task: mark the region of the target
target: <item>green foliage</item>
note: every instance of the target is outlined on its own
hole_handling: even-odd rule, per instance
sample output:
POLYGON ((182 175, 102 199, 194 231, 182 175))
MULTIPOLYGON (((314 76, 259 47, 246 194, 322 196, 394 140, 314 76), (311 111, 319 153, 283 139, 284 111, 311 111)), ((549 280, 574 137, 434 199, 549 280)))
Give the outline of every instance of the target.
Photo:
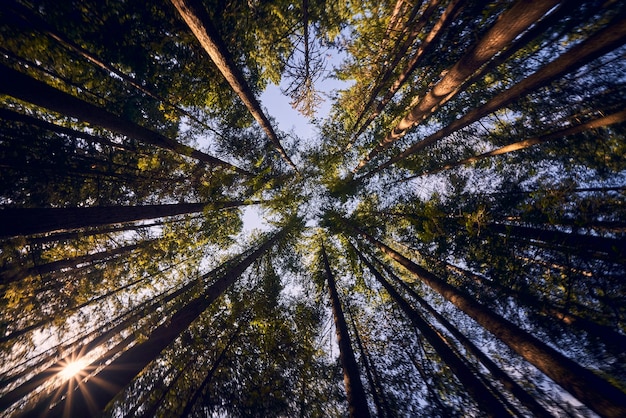
POLYGON ((63 115, 6 94, 10 86, 0 79, 0 410, 7 415, 48 410, 50 400, 64 408, 63 383, 55 377, 63 355, 84 356, 96 365, 81 375, 95 381, 138 343, 152 343, 156 332, 176 324, 181 312, 196 318, 156 353, 145 355, 149 362, 114 398, 93 400, 109 416, 292 416, 311 417, 349 415, 321 246, 330 262, 371 413, 383 416, 482 416, 481 399, 473 399, 446 358, 409 319, 360 257, 369 260, 472 372, 515 414, 532 415, 536 412, 507 388, 415 294, 438 312, 538 402, 557 416, 609 415, 582 395, 568 394, 513 348, 449 302, 451 298, 399 264, 397 252, 437 279, 540 340, 623 392, 625 386, 626 276, 625 124, 623 119, 568 135, 553 134, 624 111, 626 83, 623 24, 624 3, 596 1, 560 5, 460 84, 419 123, 356 171, 355 166, 435 87, 472 48, 516 1, 463 2, 377 116, 372 113, 428 38, 452 1, 201 1, 248 87, 258 97, 269 83, 279 85, 315 123, 315 138, 297 138, 279 131, 270 103, 267 117, 298 166, 298 173, 288 166, 170 2, 11 0, 0 11, 0 64, 109 112, 109 129, 73 118, 70 104, 63 115), (239 171, 109 130, 121 119, 238 166, 239 171), (516 88, 600 33, 603 40, 617 33, 622 37, 520 94, 516 88), (55 209, 106 207, 101 217, 79 225, 55 209), (317 81, 329 76, 347 83, 336 92, 319 92, 317 81), (452 129, 456 122, 509 93, 493 110, 452 129), (551 138, 492 157, 484 154, 524 140, 551 138), (317 115, 314 107, 321 95, 333 101, 329 115, 317 115), (252 205, 261 222, 253 232, 243 216, 252 205), (134 219, 115 217, 130 208, 142 210, 134 219), (190 311, 196 301, 210 300, 197 312, 190 311), (358 135, 359 126, 371 115, 373 121, 358 135), (33 223, 43 232, 26 232, 33 223))

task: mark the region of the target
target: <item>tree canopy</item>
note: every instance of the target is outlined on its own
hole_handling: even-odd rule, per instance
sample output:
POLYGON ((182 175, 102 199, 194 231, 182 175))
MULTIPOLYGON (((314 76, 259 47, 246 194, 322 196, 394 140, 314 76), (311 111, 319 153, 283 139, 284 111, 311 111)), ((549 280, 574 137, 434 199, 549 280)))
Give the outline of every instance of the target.
POLYGON ((626 3, 606 0, 502 0, 490 2, 449 0, 264 1, 160 0, 145 3, 122 0, 5 0, 0 11, 0 410, 4 417, 110 416, 349 417, 454 416, 625 417, 626 410, 626 3), (262 93, 273 83, 314 132, 311 137, 297 137, 262 93))

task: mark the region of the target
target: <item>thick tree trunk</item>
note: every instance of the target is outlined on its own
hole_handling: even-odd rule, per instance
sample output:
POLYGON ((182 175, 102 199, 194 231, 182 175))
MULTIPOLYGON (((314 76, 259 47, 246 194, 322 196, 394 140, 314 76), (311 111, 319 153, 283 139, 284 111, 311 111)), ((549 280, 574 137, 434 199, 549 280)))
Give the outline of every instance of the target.
POLYGON ((217 210, 253 204, 253 202, 239 201, 227 202, 187 203, 156 205, 129 206, 95 207, 47 208, 12 208, 0 209, 0 238, 12 237, 27 235, 101 226, 143 220, 201 212, 207 207, 217 210))
POLYGON ((11 96, 65 115, 74 117, 92 124, 154 146, 166 149, 198 160, 213 166, 218 166, 234 170, 243 175, 252 176, 252 173, 239 168, 233 165, 169 138, 161 134, 127 120, 33 78, 3 65, 0 65, 0 91, 11 96))
POLYGON ((492 417, 508 417, 512 415, 486 385, 474 373, 459 355, 430 323, 426 321, 419 312, 414 309, 393 287, 382 275, 363 255, 360 251, 353 247, 361 260, 407 316, 436 351, 444 362, 459 380, 467 391, 487 414, 492 417))
MULTIPOLYGON (((57 360, 52 361, 49 365, 9 392, 0 397, 0 411, 5 410, 20 399, 28 395, 56 375, 68 362, 85 354, 98 347, 132 325, 137 323, 148 312, 153 312, 158 306, 166 306, 169 302, 193 289, 198 283, 194 280, 176 290, 146 301, 135 307, 131 311, 114 318, 109 324, 116 324, 108 329, 99 328, 79 338, 80 344, 75 344, 71 346, 66 346, 61 350, 63 357, 57 360)), ((0 385, 7 385, 22 378, 50 361, 50 359, 45 360, 2 381, 0 385)), ((4 342, 23 334, 22 329, 1 338, 0 342, 4 342)), ((52 355, 53 360, 58 358, 58 352, 52 355)), ((163 311, 162 315, 167 315, 170 311, 163 311)), ((209 276, 205 275, 203 279, 209 276)))
POLYGON ((209 16, 201 2, 194 0, 170 0, 181 16, 232 88, 240 98, 249 111, 265 132, 283 159, 297 172, 297 168, 288 156, 281 144, 273 128, 247 83, 242 73, 237 67, 221 38, 217 30, 213 25, 209 16))
POLYGON ((528 0, 518 0, 511 8, 502 14, 494 25, 479 42, 470 49, 422 99, 411 108, 409 112, 375 148, 357 165, 354 172, 359 170, 382 151, 404 136, 409 129, 421 122, 435 111, 444 102, 459 93, 462 84, 476 71, 509 45, 512 41, 542 17, 546 13, 560 1, 556 0, 545 0, 539 3, 528 0))
POLYGON ((170 319, 153 330, 147 339, 131 347, 111 362, 95 376, 86 381, 80 383, 78 389, 51 408, 47 400, 38 403, 34 409, 26 413, 23 417, 38 417, 42 415, 50 418, 57 417, 88 415, 99 415, 113 398, 121 391, 168 346, 210 306, 212 302, 222 295, 248 267, 280 239, 284 236, 287 230, 283 229, 265 242, 245 258, 222 273, 219 268, 215 270, 219 278, 205 290, 203 294, 190 301, 173 315, 170 319), (100 383, 106 381, 106 386, 100 383))
POLYGON ((622 45, 626 40, 626 19, 618 18, 613 21, 604 29, 591 36, 533 74, 491 99, 483 105, 473 109, 460 118, 426 138, 414 144, 368 173, 364 177, 368 177, 378 172, 428 146, 475 122, 493 112, 504 107, 518 99, 546 85, 561 76, 583 66, 600 56, 622 45))
POLYGON ((114 67, 114 66, 103 61, 92 53, 71 41, 62 34, 57 32, 40 17, 28 8, 21 5, 13 0, 9 0, 8 8, 13 10, 17 17, 21 18, 70 50, 76 53, 105 71, 107 75, 113 73, 142 93, 176 110, 180 114, 184 115, 199 124, 216 133, 212 128, 200 120, 195 116, 183 108, 173 103, 169 100, 143 85, 132 77, 114 67))
POLYGON ((599 414, 608 417, 621 417, 626 416, 626 394, 621 390, 592 372, 586 369, 514 324, 480 304, 468 295, 417 265, 410 260, 367 233, 346 223, 355 232, 361 235, 376 246, 382 251, 414 274, 423 282, 472 318, 525 359, 535 366, 562 387, 586 405, 599 414))
POLYGON ((347 324, 342 309, 335 282, 324 247, 322 245, 322 257, 329 288, 329 292, 336 329, 337 341, 339 348, 341 362, 344 374, 344 382, 349 408, 349 414, 351 418, 369 417, 370 415, 365 392, 360 377, 359 369, 354 354, 351 344, 347 324))

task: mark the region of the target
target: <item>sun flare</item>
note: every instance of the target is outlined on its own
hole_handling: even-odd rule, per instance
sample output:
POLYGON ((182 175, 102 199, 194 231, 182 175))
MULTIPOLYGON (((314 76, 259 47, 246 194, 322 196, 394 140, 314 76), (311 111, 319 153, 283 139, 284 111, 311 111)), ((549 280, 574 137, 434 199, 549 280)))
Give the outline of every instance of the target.
POLYGON ((59 372, 59 376, 64 380, 68 380, 76 375, 83 370, 87 363, 85 359, 78 359, 70 362, 59 372))

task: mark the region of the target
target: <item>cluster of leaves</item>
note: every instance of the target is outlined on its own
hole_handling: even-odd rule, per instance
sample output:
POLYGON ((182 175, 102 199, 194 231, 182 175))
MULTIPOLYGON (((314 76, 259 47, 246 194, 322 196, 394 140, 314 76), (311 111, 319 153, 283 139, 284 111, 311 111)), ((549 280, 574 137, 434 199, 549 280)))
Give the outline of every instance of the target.
POLYGON ((619 2, 554 0, 529 7, 526 1, 386 1, 324 2, 173 0, 168 2, 8 0, 0 17, 0 411, 27 416, 85 413, 126 416, 471 416, 618 416, 626 410, 626 284, 625 102, 625 6, 619 2), (254 102, 269 83, 279 83, 295 108, 316 121, 317 138, 299 138, 281 148, 286 137, 254 102), (335 78, 348 81, 324 120, 315 113, 322 96, 315 84, 333 65, 335 78), (266 219, 267 231, 248 231, 241 215, 253 206, 266 219), (56 373, 77 356, 90 365, 65 382, 56 373), (210 39, 201 39, 187 19, 193 12, 210 39), (325 62, 327 49, 346 58, 341 64, 325 62), (215 59, 214 45, 226 60, 215 59))

